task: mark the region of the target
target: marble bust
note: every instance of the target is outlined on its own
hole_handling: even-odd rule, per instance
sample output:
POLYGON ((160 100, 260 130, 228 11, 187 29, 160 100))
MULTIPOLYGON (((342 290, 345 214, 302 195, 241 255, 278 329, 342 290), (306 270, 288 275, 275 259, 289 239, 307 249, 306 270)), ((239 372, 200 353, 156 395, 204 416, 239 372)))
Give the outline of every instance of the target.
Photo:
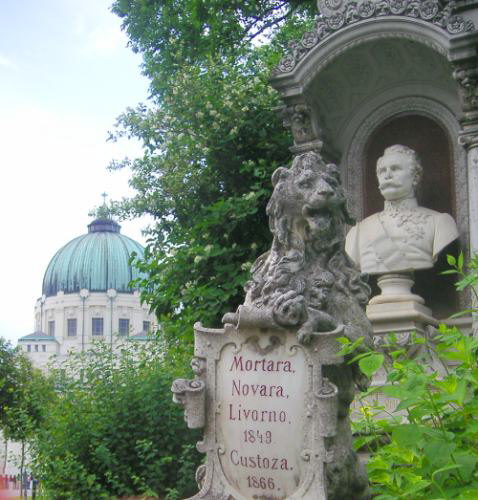
POLYGON ((415 151, 403 145, 395 145, 386 149, 383 156, 377 161, 377 175, 380 191, 384 199, 384 210, 368 217, 353 227, 347 234, 345 249, 349 256, 363 273, 374 274, 409 272, 433 267, 440 251, 453 241, 458 238, 458 231, 454 219, 448 214, 418 206, 414 191, 421 177, 422 167, 415 151))

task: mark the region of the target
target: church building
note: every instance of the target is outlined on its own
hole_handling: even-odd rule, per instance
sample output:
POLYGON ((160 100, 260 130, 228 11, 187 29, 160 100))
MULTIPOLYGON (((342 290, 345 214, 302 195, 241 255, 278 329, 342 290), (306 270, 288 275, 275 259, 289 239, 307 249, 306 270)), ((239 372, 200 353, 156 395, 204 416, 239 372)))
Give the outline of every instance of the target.
POLYGON ((121 233, 119 224, 110 218, 99 218, 89 224, 87 233, 75 238, 58 250, 49 263, 44 276, 41 296, 37 301, 35 307, 34 332, 19 339, 18 344, 26 353, 36 367, 45 368, 53 354, 60 363, 72 351, 83 351, 89 349, 95 340, 102 340, 113 346, 127 339, 145 341, 154 328, 152 316, 147 305, 141 303, 138 289, 129 283, 141 276, 130 260, 132 255, 142 256, 144 249, 139 243, 121 233))

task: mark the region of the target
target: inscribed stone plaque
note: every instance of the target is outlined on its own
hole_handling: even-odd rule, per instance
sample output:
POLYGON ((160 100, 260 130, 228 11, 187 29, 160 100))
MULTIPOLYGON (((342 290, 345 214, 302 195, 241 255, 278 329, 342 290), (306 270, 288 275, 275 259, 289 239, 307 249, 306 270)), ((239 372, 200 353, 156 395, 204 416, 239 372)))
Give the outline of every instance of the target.
POLYGON ((217 399, 220 403, 221 411, 218 420, 218 438, 223 447, 220 457, 221 466, 229 483, 248 498, 287 498, 298 488, 301 477, 301 454, 304 444, 302 439, 305 425, 304 410, 307 406, 308 368, 302 345, 298 347, 295 336, 289 335, 281 339, 276 336, 252 336, 242 338, 243 344, 228 344, 223 348, 217 367, 218 374, 217 399))
POLYGON ((338 388, 322 375, 322 366, 344 362, 337 354, 339 347, 336 337, 342 335, 343 327, 316 335, 307 347, 300 344, 295 333, 277 329, 257 328, 236 329, 229 325, 222 329, 209 329, 197 324, 195 328, 195 357, 192 366, 197 378, 191 381, 178 378, 173 385, 174 400, 184 406, 186 419, 190 427, 204 427, 204 439, 197 444, 198 451, 208 454, 206 464, 199 468, 196 477, 201 491, 192 499, 225 500, 247 500, 251 499, 272 500, 326 500, 325 464, 333 459, 335 450, 326 448, 324 439, 337 434, 338 388))

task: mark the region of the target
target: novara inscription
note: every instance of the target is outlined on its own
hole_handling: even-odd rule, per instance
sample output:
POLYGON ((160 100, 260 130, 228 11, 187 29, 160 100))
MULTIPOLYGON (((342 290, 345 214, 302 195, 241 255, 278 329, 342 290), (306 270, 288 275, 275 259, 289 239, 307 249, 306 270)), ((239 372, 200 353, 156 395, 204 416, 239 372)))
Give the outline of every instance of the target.
POLYGON ((285 394, 282 386, 259 384, 250 384, 244 383, 239 379, 234 379, 232 382, 232 395, 240 396, 257 395, 267 397, 289 397, 285 394))
POLYGON ((300 465, 299 460, 302 443, 286 439, 285 436, 303 435, 303 421, 301 408, 305 405, 306 381, 306 367, 305 358, 301 350, 279 345, 265 356, 261 354, 261 350, 251 342, 245 341, 238 351, 229 345, 224 349, 218 367, 221 374, 218 397, 221 401, 220 427, 222 431, 224 453, 221 457, 221 463, 226 477, 246 498, 266 498, 283 499, 293 494, 300 482, 300 465))

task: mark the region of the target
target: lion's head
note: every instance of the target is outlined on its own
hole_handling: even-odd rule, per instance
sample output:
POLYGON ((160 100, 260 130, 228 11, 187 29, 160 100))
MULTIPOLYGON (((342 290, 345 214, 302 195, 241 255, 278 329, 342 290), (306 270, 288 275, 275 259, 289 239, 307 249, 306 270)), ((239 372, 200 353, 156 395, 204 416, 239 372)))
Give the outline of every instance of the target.
POLYGON ((295 158, 291 168, 280 167, 273 173, 272 180, 274 190, 267 207, 267 213, 269 217, 270 228, 277 243, 289 250, 295 247, 301 250, 309 243, 313 243, 316 248, 323 245, 328 246, 343 238, 343 222, 352 223, 352 220, 346 208, 346 203, 340 180, 340 172, 335 164, 325 164, 319 154, 308 152, 295 158))
MULTIPOLYGON (((246 303, 261 308, 270 308, 277 323, 286 326, 299 325, 305 321, 311 308, 318 308, 312 304, 317 294, 317 278, 327 273, 333 275, 335 282, 334 287, 349 295, 353 294, 360 303, 368 299, 368 286, 360 280, 360 275, 346 256, 344 250, 344 224, 353 222, 346 208, 346 202, 337 166, 325 163, 317 153, 309 152, 296 156, 290 168, 280 167, 273 173, 272 180, 274 190, 267 208, 273 240, 271 251, 257 259, 252 271, 252 279, 246 287, 247 294, 246 303)), ((327 309, 325 302, 321 308, 327 309)))

